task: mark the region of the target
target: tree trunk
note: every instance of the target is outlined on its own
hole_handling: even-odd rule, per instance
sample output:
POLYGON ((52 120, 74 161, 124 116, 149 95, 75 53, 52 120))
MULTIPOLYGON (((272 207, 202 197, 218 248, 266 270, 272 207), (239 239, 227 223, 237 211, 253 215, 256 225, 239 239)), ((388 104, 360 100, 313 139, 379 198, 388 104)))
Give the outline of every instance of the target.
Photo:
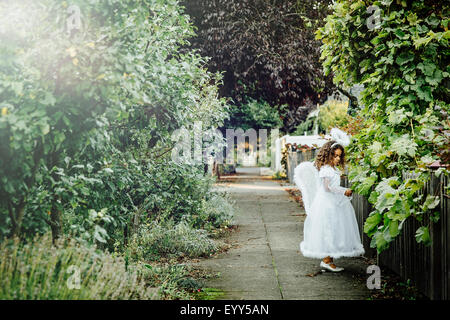
POLYGON ((217 176, 219 181, 220 179, 220 170, 219 163, 214 160, 213 167, 213 174, 215 173, 217 176))
POLYGON ((25 203, 22 199, 18 206, 13 206, 13 202, 12 204, 9 200, 8 202, 8 209, 12 225, 11 235, 14 237, 19 237, 21 233, 22 222, 23 220, 25 209, 25 203))
POLYGON ((338 88, 339 91, 346 96, 349 100, 349 104, 347 114, 352 115, 350 116, 355 116, 357 112, 358 108, 358 99, 348 91, 344 89, 340 88, 338 88))
POLYGON ((127 224, 124 228, 123 232, 124 234, 124 247, 127 247, 128 243, 128 226, 127 224))
POLYGON ((55 208, 53 208, 50 215, 50 225, 52 233, 52 238, 54 244, 56 242, 55 241, 61 237, 62 233, 62 216, 61 211, 55 208))

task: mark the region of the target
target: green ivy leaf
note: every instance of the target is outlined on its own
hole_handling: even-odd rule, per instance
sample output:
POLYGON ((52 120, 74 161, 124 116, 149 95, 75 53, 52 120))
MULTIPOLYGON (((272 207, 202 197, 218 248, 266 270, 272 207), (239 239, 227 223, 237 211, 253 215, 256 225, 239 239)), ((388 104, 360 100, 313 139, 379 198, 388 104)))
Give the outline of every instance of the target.
POLYGON ((426 61, 419 63, 417 66, 418 69, 422 71, 424 75, 431 77, 436 69, 436 65, 433 63, 429 61, 426 61))
POLYGON ((431 244, 431 240, 430 236, 429 229, 428 227, 422 226, 423 227, 419 227, 416 231, 416 235, 415 236, 416 240, 418 243, 422 243, 425 245, 429 245, 431 244))
POLYGON ((370 236, 375 232, 378 225, 381 221, 382 219, 382 215, 378 212, 374 211, 376 212, 372 212, 366 220, 364 224, 364 233, 368 234, 370 236))
POLYGON ((380 253, 388 248, 390 242, 386 241, 384 232, 377 231, 373 236, 370 246, 373 248, 377 247, 377 252, 380 253))
POLYGON ((50 131, 50 125, 47 123, 45 124, 41 127, 41 130, 43 135, 47 135, 50 131))
POLYGON ((371 188, 374 184, 376 182, 377 178, 376 176, 372 176, 368 177, 359 185, 358 186, 355 191, 356 191, 360 194, 365 196, 365 194, 366 196, 371 189, 371 188))
POLYGON ((439 204, 440 202, 440 198, 439 196, 435 196, 428 194, 424 203, 422 206, 422 209, 424 212, 428 210, 436 208, 439 204))
POLYGON ((404 52, 400 54, 395 61, 396 61, 397 64, 402 65, 403 65, 414 60, 414 54, 410 52, 404 52))
POLYGON ((419 86, 416 91, 418 95, 419 98, 425 101, 430 102, 433 100, 431 89, 431 87, 429 86, 419 86))
POLYGON ((404 134, 404 135, 400 137, 394 138, 389 149, 390 150, 396 153, 401 156, 407 155, 413 158, 415 154, 417 149, 417 144, 410 138, 409 134, 404 134))
POLYGON ((432 13, 430 16, 425 19, 425 22, 429 24, 429 25, 433 27, 437 27, 440 23, 440 19, 437 18, 435 14, 436 13, 432 13))
POLYGON ((438 86, 441 81, 442 81, 443 77, 443 72, 440 70, 435 70, 432 77, 427 77, 425 78, 426 82, 427 82, 432 86, 438 86))
POLYGON ((404 39, 408 39, 410 36, 411 35, 407 34, 400 29, 396 29, 394 32, 395 35, 399 38, 403 40, 404 39))
POLYGON ((389 224, 389 232, 391 237, 394 238, 399 235, 400 231, 399 232, 398 221, 396 220, 391 220, 389 224))

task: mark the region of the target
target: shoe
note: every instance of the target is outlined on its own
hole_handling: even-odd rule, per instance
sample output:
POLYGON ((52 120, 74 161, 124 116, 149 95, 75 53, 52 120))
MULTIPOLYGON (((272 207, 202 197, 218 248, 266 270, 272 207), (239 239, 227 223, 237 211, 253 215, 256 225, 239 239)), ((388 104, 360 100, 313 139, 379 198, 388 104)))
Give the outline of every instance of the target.
POLYGON ((344 270, 344 268, 339 267, 333 268, 329 265, 331 264, 327 264, 323 261, 321 261, 320 266, 321 267, 330 271, 335 272, 340 272, 344 270))

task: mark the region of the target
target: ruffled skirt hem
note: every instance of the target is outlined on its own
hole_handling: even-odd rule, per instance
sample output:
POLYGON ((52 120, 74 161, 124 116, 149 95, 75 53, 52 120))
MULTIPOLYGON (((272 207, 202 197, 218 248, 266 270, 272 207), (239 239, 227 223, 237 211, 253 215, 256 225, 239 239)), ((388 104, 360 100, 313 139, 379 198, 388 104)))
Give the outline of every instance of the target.
POLYGON ((300 250, 304 257, 315 258, 322 259, 328 256, 329 256, 336 259, 343 257, 355 257, 363 255, 365 251, 363 247, 350 251, 346 252, 315 252, 309 251, 304 248, 303 247, 303 242, 301 242, 300 245, 300 250))

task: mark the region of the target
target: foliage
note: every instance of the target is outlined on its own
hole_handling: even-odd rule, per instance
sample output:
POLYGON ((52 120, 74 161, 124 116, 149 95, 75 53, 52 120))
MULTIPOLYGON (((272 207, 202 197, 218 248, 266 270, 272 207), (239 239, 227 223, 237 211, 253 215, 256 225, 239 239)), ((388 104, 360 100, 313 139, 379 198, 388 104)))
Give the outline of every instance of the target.
POLYGON ((350 117, 347 115, 348 102, 333 101, 329 100, 319 107, 319 113, 318 117, 320 126, 324 132, 328 132, 333 127, 341 127, 347 124, 350 117))
POLYGON ((196 296, 198 300, 221 300, 225 296, 225 292, 223 290, 214 288, 203 288, 196 296))
POLYGON ((113 299, 149 299, 154 298, 145 281, 145 274, 141 264, 131 264, 125 265, 124 259, 107 254, 92 247, 88 247, 78 244, 72 240, 58 240, 58 246, 52 246, 52 240, 50 234, 34 238, 33 242, 23 243, 17 238, 7 241, 3 241, 0 245, 2 260, 0 264, 0 299, 25 300, 72 299, 100 300, 113 299))
POLYGON ((209 237, 205 230, 195 229, 189 226, 186 222, 182 222, 175 224, 170 221, 162 223, 157 223, 153 221, 145 225, 141 226, 138 232, 134 234, 130 242, 128 249, 132 258, 139 260, 151 261, 158 260, 162 257, 170 258, 183 256, 192 257, 208 256, 216 252, 218 248, 216 243, 209 237))
POLYGON ((195 283, 198 287, 202 284, 190 277, 190 272, 192 268, 183 264, 144 264, 144 276, 148 285, 154 288, 158 288, 158 298, 165 300, 171 300, 175 299, 190 300, 195 298, 195 292, 186 284, 189 282, 195 283))
POLYGON ((217 86, 221 76, 208 73, 204 67, 206 61, 195 52, 180 52, 179 48, 187 43, 187 38, 194 34, 188 18, 174 0, 160 1, 148 0, 139 2, 113 0, 108 2, 80 0, 77 4, 83 14, 83 28, 68 35, 65 29, 68 3, 50 0, 16 2, 1 5, 2 16, 14 15, 22 11, 32 15, 17 18, 28 21, 19 28, 11 24, 2 33, 0 76, 2 114, 0 121, 1 159, 0 207, 2 219, 12 234, 20 234, 24 225, 24 231, 31 234, 38 230, 45 232, 42 221, 51 226, 55 237, 59 236, 68 222, 62 212, 70 213, 78 233, 83 233, 83 221, 88 220, 91 210, 99 212, 106 207, 111 220, 103 222, 107 229, 123 232, 137 212, 158 213, 162 207, 176 215, 182 216, 186 210, 194 210, 201 206, 202 194, 206 186, 199 167, 181 166, 170 161, 171 135, 176 129, 183 127, 192 128, 191 122, 202 121, 203 130, 220 125, 227 114, 225 101, 217 98, 217 86), (173 196, 173 191, 180 195, 175 201, 162 205, 164 201, 173 196), (45 18, 45 23, 41 24, 39 18, 45 18))
MULTIPOLYGON (((45 234, 51 229, 54 241, 67 237, 75 238, 80 248, 95 244, 107 258, 114 249, 120 257, 145 222, 157 223, 162 220, 174 220, 178 226, 159 225, 158 233, 164 237, 176 234, 184 237, 173 248, 199 253, 189 245, 205 244, 207 252, 216 246, 205 231, 194 228, 214 228, 231 222, 232 211, 226 199, 217 197, 212 191, 213 178, 204 176, 203 164, 179 163, 174 150, 177 142, 173 134, 183 128, 192 133, 195 125, 200 122, 202 134, 222 125, 228 114, 227 102, 217 96, 222 76, 206 71, 207 59, 192 50, 182 50, 194 34, 193 26, 177 0, 80 0, 74 1, 81 14, 81 27, 68 32, 67 28, 71 13, 68 2, 55 0, 23 1, 8 0, 0 2, 0 13, 3 17, 0 37, 0 236, 16 235, 27 240, 38 234, 45 234), (213 208, 209 200, 223 208, 213 208), (207 217, 203 222, 197 217, 207 217)), ((182 276, 186 270, 174 266, 174 270, 162 269, 152 276, 163 285, 164 297, 190 298, 180 290, 177 277, 182 276)), ((64 291, 61 283, 38 297, 78 299, 82 295, 64 291)), ((103 284, 128 285, 116 281, 114 270, 127 281, 118 264, 106 272, 103 284)), ((45 242, 51 254, 66 260, 65 253, 45 242)), ((12 280, 22 281, 13 265, 8 266, 12 280)), ((27 268, 41 268, 41 262, 30 260, 27 268)), ((116 297, 106 290, 100 297, 116 297)), ((11 295, 15 293, 18 282, 14 282, 11 295)), ((124 265, 131 266, 126 255, 124 265)), ((183 251, 169 251, 182 256, 183 251)))
POLYGON ((234 206, 235 202, 228 193, 223 193, 216 192, 212 193, 202 201, 202 209, 195 214, 196 215, 189 216, 188 222, 196 228, 201 228, 206 230, 210 230, 219 228, 228 227, 234 224, 233 220, 235 211, 234 206))
MULTIPOLYGON (((309 109, 325 98, 334 88, 331 78, 323 75, 319 59, 320 53, 319 44, 314 37, 314 28, 323 24, 323 19, 329 11, 330 1, 309 0, 305 1, 289 0, 264 1, 260 0, 228 0, 196 1, 185 1, 186 10, 193 18, 194 23, 198 29, 198 36, 192 40, 192 47, 200 49, 201 54, 212 57, 208 65, 212 71, 225 71, 223 88, 221 92, 222 96, 231 97, 237 106, 245 102, 247 96, 266 101, 273 106, 289 105, 282 113, 284 130, 289 131, 301 121, 295 114, 301 105, 309 109)), ((300 112, 305 118, 307 112, 300 112)))
POLYGON ((318 107, 319 111, 318 116, 310 116, 296 128, 292 135, 304 135, 306 131, 306 133, 313 134, 314 126, 317 122, 319 133, 325 133, 329 131, 332 127, 345 127, 348 123, 351 117, 347 113, 348 106, 348 102, 343 102, 335 100, 327 100, 326 102, 318 107))
MULTIPOLYGON (((296 127, 295 131, 293 131, 291 135, 295 136, 306 135, 304 134, 310 135, 314 134, 315 128, 318 124, 318 117, 316 116, 309 116, 301 123, 296 127)), ((319 127, 317 131, 320 131, 319 127)))
MULTIPOLYGON (((388 247, 390 242, 400 233, 405 219, 412 217, 423 222, 416 235, 417 241, 430 245, 429 223, 425 217, 430 217, 430 223, 439 220, 439 198, 434 195, 421 195, 418 191, 422 189, 433 173, 426 166, 439 159, 442 164, 449 163, 448 151, 450 146, 450 124, 448 120, 450 71, 448 63, 450 52, 448 40, 449 3, 425 0, 406 1, 392 0, 378 1, 374 3, 380 10, 379 25, 372 23, 376 16, 367 12, 368 3, 360 0, 335 1, 332 14, 327 17, 326 25, 318 30, 317 38, 323 40, 322 57, 325 74, 333 72, 335 82, 349 87, 358 83, 366 86, 361 95, 363 107, 359 114, 364 120, 363 128, 353 136, 354 143, 349 146, 351 167, 349 177, 356 192, 368 197, 369 202, 374 205, 374 210, 366 221, 364 230, 372 239, 371 245, 380 252, 388 247), (407 172, 414 172, 413 177, 407 172)), ((449 169, 440 168, 435 174, 449 174, 449 169)))
POLYGON ((280 118, 279 109, 283 110, 282 107, 273 107, 268 103, 264 101, 259 101, 251 98, 247 98, 246 101, 239 106, 232 105, 230 111, 230 120, 225 122, 225 126, 228 128, 241 128, 245 131, 251 128, 256 129, 265 129, 278 128, 282 126, 282 122, 280 118))
POLYGON ((275 180, 282 180, 287 178, 287 176, 285 172, 281 171, 278 171, 272 175, 272 179, 275 180))

